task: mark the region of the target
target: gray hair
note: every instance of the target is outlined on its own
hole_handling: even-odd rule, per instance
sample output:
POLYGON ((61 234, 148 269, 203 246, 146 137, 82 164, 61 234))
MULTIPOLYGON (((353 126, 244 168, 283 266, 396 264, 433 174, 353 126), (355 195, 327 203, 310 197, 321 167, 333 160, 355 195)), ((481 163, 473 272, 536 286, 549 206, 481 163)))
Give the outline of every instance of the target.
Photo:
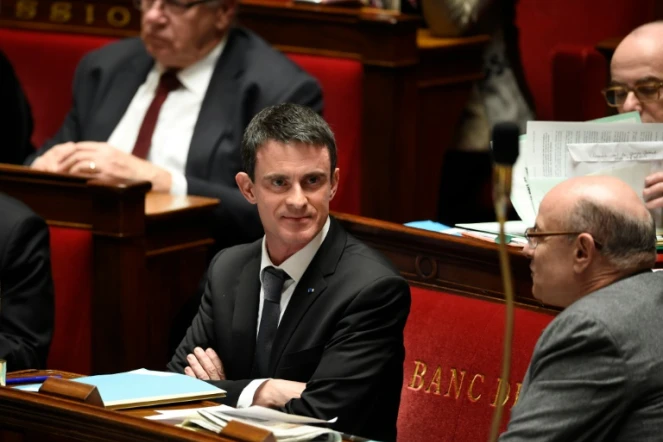
POLYGON ((586 199, 579 200, 568 218, 568 230, 588 232, 603 246, 599 252, 617 269, 627 271, 635 271, 654 267, 656 260, 656 231, 654 222, 650 213, 645 217, 619 211, 614 208, 586 199))
POLYGON ((257 151, 270 140, 285 144, 289 144, 297 142, 309 145, 328 148, 331 166, 331 177, 336 168, 337 160, 337 150, 334 135, 330 128, 323 118, 310 108, 297 104, 285 103, 265 108, 259 112, 251 121, 245 131, 242 142, 241 153, 244 170, 254 181, 257 151))

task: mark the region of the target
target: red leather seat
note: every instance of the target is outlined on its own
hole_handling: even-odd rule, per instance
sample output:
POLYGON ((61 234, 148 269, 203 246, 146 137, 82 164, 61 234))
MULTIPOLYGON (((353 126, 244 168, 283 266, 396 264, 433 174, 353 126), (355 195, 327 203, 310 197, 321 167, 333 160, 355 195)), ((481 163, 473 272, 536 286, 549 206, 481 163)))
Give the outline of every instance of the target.
POLYGON ((509 417, 509 411, 517 400, 520 386, 528 366, 534 346, 542 331, 553 318, 550 314, 540 313, 524 308, 516 308, 511 377, 508 383, 500 380, 505 305, 498 302, 445 293, 411 286, 412 306, 405 330, 405 349, 404 382, 398 421, 398 439, 403 441, 470 442, 488 440, 491 422, 499 387, 508 389, 502 426, 505 430, 509 417))

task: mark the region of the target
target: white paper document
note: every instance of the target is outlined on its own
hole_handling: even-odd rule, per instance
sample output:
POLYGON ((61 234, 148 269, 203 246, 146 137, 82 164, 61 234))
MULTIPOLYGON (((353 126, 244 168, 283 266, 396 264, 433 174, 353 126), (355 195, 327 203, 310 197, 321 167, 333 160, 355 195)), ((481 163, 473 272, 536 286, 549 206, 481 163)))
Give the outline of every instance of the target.
MULTIPOLYGON (((557 184, 571 177, 589 175, 607 175, 617 177, 628 183, 638 194, 642 195, 645 177, 656 171, 663 170, 663 124, 641 124, 635 113, 617 115, 593 122, 556 122, 536 121, 528 122, 527 135, 520 138, 520 153, 513 170, 511 201, 520 218, 528 225, 533 225, 540 202, 548 191, 557 184)), ((654 213, 658 225, 661 218, 660 214, 654 213)))

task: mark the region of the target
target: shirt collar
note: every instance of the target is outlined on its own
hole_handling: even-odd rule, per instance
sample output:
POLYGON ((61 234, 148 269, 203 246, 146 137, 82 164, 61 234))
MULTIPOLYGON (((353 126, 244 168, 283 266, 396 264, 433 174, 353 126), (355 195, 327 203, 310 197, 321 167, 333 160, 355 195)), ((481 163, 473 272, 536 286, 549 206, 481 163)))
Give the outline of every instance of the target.
MULTIPOLYGON (((184 87, 198 96, 202 99, 205 95, 217 62, 227 42, 227 33, 218 44, 202 59, 182 70, 177 73, 177 77, 184 87)), ((165 69, 162 65, 157 64, 157 72, 161 75, 165 69)))
POLYGON ((266 240, 263 236, 262 245, 262 251, 260 271, 260 279, 262 284, 262 277, 263 271, 266 267, 271 266, 284 270, 294 282, 296 284, 298 283, 321 246, 329 231, 330 227, 330 219, 328 216, 325 224, 319 233, 303 248, 284 261, 281 265, 277 266, 272 263, 266 248, 266 240))

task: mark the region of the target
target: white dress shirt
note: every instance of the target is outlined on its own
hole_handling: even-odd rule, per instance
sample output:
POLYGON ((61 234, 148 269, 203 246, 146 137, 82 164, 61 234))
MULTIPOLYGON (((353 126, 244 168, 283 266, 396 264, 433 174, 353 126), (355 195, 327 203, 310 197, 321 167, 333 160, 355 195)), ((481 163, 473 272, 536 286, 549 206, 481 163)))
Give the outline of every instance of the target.
MULTIPOLYGON (((226 42, 225 37, 207 56, 190 66, 179 71, 176 75, 183 87, 169 93, 159 112, 158 119, 153 133, 151 146, 147 160, 171 173, 172 178, 171 195, 186 195, 188 186, 184 173, 191 141, 202 103, 218 59, 222 52, 226 42)), ((107 141, 112 146, 124 152, 131 153, 146 113, 155 95, 160 78, 165 69, 160 63, 156 62, 142 85, 138 89, 125 113, 107 141)))
MULTIPOLYGON (((281 265, 275 266, 272 262, 267 251, 265 237, 263 237, 260 273, 261 287, 260 294, 256 336, 258 334, 264 302, 264 291, 262 287, 263 275, 263 270, 267 267, 272 266, 276 268, 284 270, 288 275, 290 279, 286 280, 282 289, 280 304, 280 309, 279 324, 287 307, 297 285, 325 239, 329 231, 330 225, 330 218, 328 217, 321 231, 303 248, 284 261, 281 265)), ((268 379, 257 379, 250 382, 243 390, 238 399, 237 408, 244 408, 252 405, 256 390, 268 379)))

